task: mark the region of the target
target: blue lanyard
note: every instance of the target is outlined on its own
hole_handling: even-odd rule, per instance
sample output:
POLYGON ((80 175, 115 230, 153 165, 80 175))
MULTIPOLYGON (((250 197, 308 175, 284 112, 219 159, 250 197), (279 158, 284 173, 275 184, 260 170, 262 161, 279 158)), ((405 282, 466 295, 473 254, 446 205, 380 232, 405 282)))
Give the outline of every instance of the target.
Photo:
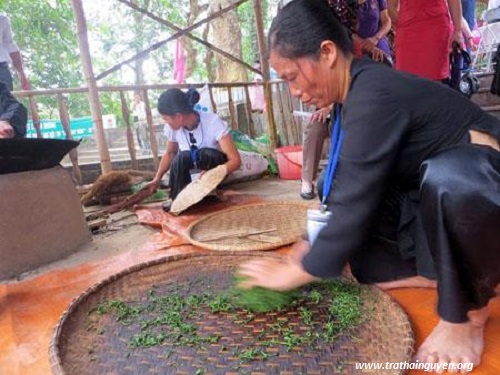
POLYGON ((194 168, 197 169, 197 162, 198 148, 195 146, 194 148, 192 144, 190 150, 191 159, 193 163, 194 168))
POLYGON ((326 202, 330 193, 332 185, 336 171, 339 159, 342 143, 344 136, 344 132, 341 128, 341 113, 342 105, 337 103, 334 110, 334 126, 332 131, 331 142, 328 164, 324 178, 323 187, 323 196, 321 204, 321 211, 326 211, 326 202))

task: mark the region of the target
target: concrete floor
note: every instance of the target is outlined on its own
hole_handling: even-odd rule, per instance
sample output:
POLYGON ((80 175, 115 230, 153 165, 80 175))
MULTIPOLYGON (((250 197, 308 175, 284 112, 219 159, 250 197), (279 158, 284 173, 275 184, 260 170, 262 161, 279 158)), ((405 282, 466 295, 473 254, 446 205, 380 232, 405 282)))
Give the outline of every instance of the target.
MULTIPOLYGON (((22 281, 14 280, 0 284, 0 375, 49 375, 51 371, 48 355, 48 350, 55 326, 73 298, 98 282, 122 270, 137 264, 189 250, 187 246, 159 250, 151 249, 144 245, 154 237, 158 230, 138 224, 135 216, 127 212, 113 215, 107 230, 95 235, 93 242, 68 258, 51 264, 21 276, 22 281)), ((408 315, 414 331, 417 347, 430 332, 437 322, 435 307, 437 295, 435 290, 419 288, 393 290, 389 294, 401 305, 408 315)), ((274 200, 299 200, 300 181, 284 181, 276 179, 264 179, 230 186, 226 189, 274 200)), ((473 373, 479 375, 500 374, 500 358, 498 354, 500 346, 500 297, 490 302, 490 319, 487 325, 485 335, 485 349, 482 365, 473 373)), ((423 371, 410 371, 409 375, 425 375, 423 371)))
MULTIPOLYGON (((128 211, 117 213, 112 215, 106 228, 94 234, 92 242, 84 246, 75 253, 64 259, 46 265, 22 274, 10 282, 24 280, 42 274, 48 271, 77 266, 85 263, 97 261, 119 254, 140 249, 142 245, 148 241, 157 230, 149 226, 141 225, 133 213, 128 211)), ((268 200, 300 200, 300 181, 282 180, 272 177, 266 177, 261 179, 228 185, 223 190, 231 190, 246 194, 256 195, 268 200)))

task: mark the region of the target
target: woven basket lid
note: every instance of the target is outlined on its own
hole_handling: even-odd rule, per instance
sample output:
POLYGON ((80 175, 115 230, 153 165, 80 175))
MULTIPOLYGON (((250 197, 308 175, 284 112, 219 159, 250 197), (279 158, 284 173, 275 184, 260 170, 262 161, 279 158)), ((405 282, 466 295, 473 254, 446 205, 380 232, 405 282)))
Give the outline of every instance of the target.
POLYGON ((311 204, 290 201, 286 202, 269 201, 261 203, 239 206, 203 216, 188 227, 187 234, 190 242, 195 245, 206 249, 222 251, 254 251, 275 249, 292 243, 298 240, 306 232, 307 209, 311 208, 311 204))
POLYGON ((214 190, 224 179, 227 175, 227 167, 224 165, 220 165, 207 171, 197 180, 190 183, 182 190, 180 192, 172 203, 170 210, 170 213, 175 214, 179 214, 200 201, 214 190))
MULTIPOLYGON (((136 322, 124 324, 112 316, 97 314, 96 309, 102 302, 114 300, 139 305, 150 298, 152 288, 163 296, 180 296, 184 302, 191 296, 198 295, 208 289, 221 292, 226 290, 231 282, 231 275, 239 264, 258 255, 277 257, 268 253, 228 253, 223 255, 214 253, 192 253, 170 256, 134 266, 93 286, 72 302, 57 326, 50 347, 50 360, 53 372, 57 375, 115 374, 120 375, 155 374, 317 374, 360 374, 355 368, 356 362, 389 362, 396 363, 409 361, 413 344, 412 331, 406 315, 390 297, 374 287, 362 286, 360 297, 363 314, 363 322, 347 335, 343 335, 333 343, 324 342, 314 347, 299 344, 290 350, 282 347, 269 349, 269 359, 244 362, 235 353, 248 345, 258 345, 264 340, 261 336, 264 329, 286 320, 285 329, 293 329, 300 333, 303 328, 299 315, 300 309, 254 314, 248 319, 248 312, 242 311, 235 313, 205 313, 196 315, 198 329, 208 334, 218 334, 220 339, 198 346, 171 343, 168 339, 160 345, 132 349, 129 345, 131 338, 144 332, 144 325, 136 322), (194 280, 205 280, 204 285, 194 280)), ((328 312, 328 308, 311 305, 311 310, 323 320, 328 312)), ((139 319, 158 319, 162 316, 153 316, 146 308, 139 319)), ((367 374, 389 374, 379 370, 366 370, 367 374)), ((400 374, 404 371, 394 370, 390 374, 400 374)), ((157 327, 162 333, 165 328, 157 327)))

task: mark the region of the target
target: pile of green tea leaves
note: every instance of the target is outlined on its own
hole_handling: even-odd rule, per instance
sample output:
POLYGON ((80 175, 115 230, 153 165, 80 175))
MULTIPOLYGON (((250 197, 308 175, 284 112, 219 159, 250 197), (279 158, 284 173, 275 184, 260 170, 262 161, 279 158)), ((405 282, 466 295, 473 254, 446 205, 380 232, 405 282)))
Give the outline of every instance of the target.
POLYGON ((361 288, 357 284, 341 281, 328 281, 312 284, 296 291, 284 293, 257 288, 246 291, 234 286, 228 290, 223 291, 212 288, 210 282, 201 278, 178 283, 166 289, 153 287, 144 298, 131 302, 109 300, 101 302, 91 314, 96 314, 98 319, 111 316, 117 325, 132 326, 133 333, 128 342, 129 349, 167 345, 170 351, 180 347, 204 348, 208 345, 220 346, 220 354, 235 358, 242 363, 256 360, 265 361, 271 356, 306 347, 319 350, 327 344, 332 344, 341 336, 349 335, 362 321, 361 288), (238 343, 237 345, 226 344, 228 337, 238 343), (234 338, 234 331, 241 331, 239 340, 234 338))

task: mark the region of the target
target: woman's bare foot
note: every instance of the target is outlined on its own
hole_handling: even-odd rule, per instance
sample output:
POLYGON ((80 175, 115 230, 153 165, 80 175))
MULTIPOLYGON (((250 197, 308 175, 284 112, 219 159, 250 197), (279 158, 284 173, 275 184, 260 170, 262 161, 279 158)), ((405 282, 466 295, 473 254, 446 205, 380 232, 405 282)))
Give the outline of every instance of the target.
POLYGON ((468 312, 469 321, 465 323, 459 323, 459 324, 447 322, 441 319, 437 325, 418 350, 414 360, 422 363, 429 364, 429 369, 436 373, 442 373, 447 371, 450 373, 466 373, 472 371, 473 366, 479 365, 483 349, 483 337, 484 327, 488 317, 488 312, 487 307, 481 309, 468 312))
POLYGON ((420 276, 411 277, 399 280, 377 283, 374 285, 383 290, 387 290, 399 288, 412 288, 410 287, 419 288, 437 288, 437 281, 433 280, 420 276))

